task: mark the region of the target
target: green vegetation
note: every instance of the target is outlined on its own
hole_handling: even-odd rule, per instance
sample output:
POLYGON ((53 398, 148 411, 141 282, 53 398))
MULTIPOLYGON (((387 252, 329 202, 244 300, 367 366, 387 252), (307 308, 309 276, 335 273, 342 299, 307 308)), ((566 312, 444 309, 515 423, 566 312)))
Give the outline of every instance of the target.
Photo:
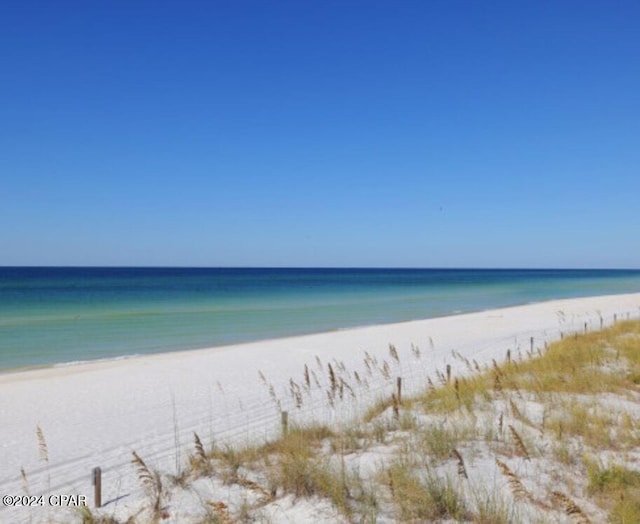
MULTIPOLYGON (((199 481, 208 480, 225 489, 212 490, 215 498, 202 498, 199 522, 269 522, 268 509, 289 497, 294 505, 304 500, 331 508, 336 522, 376 522, 380 519, 402 522, 434 522, 443 521, 490 523, 545 522, 566 518, 574 522, 640 523, 640 466, 634 453, 640 443, 640 322, 622 322, 600 332, 568 337, 538 352, 494 362, 482 369, 466 360, 468 374, 458 377, 438 372, 426 380, 428 386, 422 394, 401 401, 396 397, 381 400, 352 425, 335 429, 320 425, 301 427, 290 424, 280 439, 257 446, 205 448, 198 436, 194 434, 194 450, 179 478, 166 476, 150 469, 138 453, 132 462, 148 497, 147 505, 127 522, 158 521, 179 514, 180 508, 166 502, 181 492, 193 491, 199 481)), ((328 366, 329 399, 345 395, 350 388, 335 368, 328 366)), ((116 522, 106 509, 81 514, 82 522, 116 522)), ((311 387, 307 369, 303 387, 291 382, 293 395, 311 387)), ((389 370, 368 357, 371 367, 389 370)), ((46 450, 43 434, 39 434, 40 447, 46 450)), ((401 359, 394 346, 390 356, 401 359)))

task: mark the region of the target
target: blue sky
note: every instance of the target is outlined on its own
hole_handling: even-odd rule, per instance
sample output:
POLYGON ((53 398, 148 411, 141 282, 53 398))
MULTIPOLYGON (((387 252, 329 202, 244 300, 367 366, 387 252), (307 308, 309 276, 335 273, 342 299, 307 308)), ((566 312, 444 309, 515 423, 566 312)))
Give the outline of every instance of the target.
POLYGON ((453 267, 640 267, 640 4, 636 2, 279 1, 275 2, 211 1, 14 1, 0 3, 0 47, 2 70, 0 124, 0 265, 342 266, 453 267))

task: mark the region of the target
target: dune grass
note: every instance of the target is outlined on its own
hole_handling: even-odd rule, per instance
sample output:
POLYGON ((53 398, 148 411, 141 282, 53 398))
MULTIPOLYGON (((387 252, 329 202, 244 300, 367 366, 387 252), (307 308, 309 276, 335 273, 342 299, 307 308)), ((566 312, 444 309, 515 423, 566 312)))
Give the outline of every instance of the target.
MULTIPOLYGON (((511 522, 640 522, 640 429, 640 321, 627 321, 598 332, 570 336, 526 356, 509 354, 503 362, 494 361, 483 369, 467 361, 468 373, 458 376, 437 372, 433 381, 426 377, 423 393, 401 400, 395 397, 380 400, 350 425, 332 428, 325 425, 296 426, 293 422, 281 437, 261 445, 206 448, 195 434, 193 448, 179 479, 151 470, 137 453, 132 462, 148 495, 147 511, 129 515, 127 522, 170 520, 177 522, 272 522, 286 500, 294 506, 304 500, 323 508, 330 522, 436 522, 441 521, 490 523, 511 522), (201 507, 180 507, 181 494, 197 491, 201 507)), ((347 393, 346 369, 330 365, 326 367, 329 401, 347 393)), ((107 510, 85 511, 80 520, 89 522, 119 522, 107 510)), ((292 394, 300 394, 319 380, 305 367, 305 381, 292 387, 292 394)), ((367 367, 385 370, 384 366, 367 355, 367 367)), ((401 361, 395 346, 390 346, 391 359, 401 361)), ((351 374, 359 381, 366 372, 351 374)))

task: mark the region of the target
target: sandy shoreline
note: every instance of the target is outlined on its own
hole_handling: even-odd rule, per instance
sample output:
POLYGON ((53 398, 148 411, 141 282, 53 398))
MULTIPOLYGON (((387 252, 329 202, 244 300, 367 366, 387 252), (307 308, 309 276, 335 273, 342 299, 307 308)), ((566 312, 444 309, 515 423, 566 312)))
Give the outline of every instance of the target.
MULTIPOLYGON (((640 293, 561 300, 432 319, 374 326, 206 349, 167 353, 3 373, 0 377, 0 493, 24 495, 21 467, 26 472, 30 494, 74 494, 92 497, 90 470, 97 465, 103 469, 103 500, 124 511, 141 496, 134 468, 130 465, 131 451, 136 450, 151 466, 175 472, 185 460, 195 430, 207 442, 229 443, 268 438, 279 433, 279 410, 288 410, 294 423, 315 420, 333 424, 352 417, 392 389, 396 376, 402 376, 407 393, 426 387, 426 376, 436 379, 436 370, 442 373, 448 364, 458 374, 466 372, 461 361, 452 357, 452 350, 481 364, 504 360, 507 349, 515 355, 529 351, 532 336, 535 348, 560 338, 560 334, 595 329, 611 324, 615 314, 618 319, 640 317, 640 293), (329 364, 358 394, 329 404, 325 389, 329 364), (292 383, 301 385, 306 364, 317 387, 307 394, 303 406, 297 407, 292 383), (35 429, 40 426, 46 440, 48 461, 42 461, 35 429), (380 373, 367 375, 366 352, 371 366, 388 369, 387 378, 380 373), (368 378, 366 386, 354 381, 354 372, 368 378), (399 360, 390 359, 389 344, 396 346, 399 360), (422 358, 415 359, 417 345, 422 358)), ((39 520, 37 510, 0 508, 0 521, 39 520)))

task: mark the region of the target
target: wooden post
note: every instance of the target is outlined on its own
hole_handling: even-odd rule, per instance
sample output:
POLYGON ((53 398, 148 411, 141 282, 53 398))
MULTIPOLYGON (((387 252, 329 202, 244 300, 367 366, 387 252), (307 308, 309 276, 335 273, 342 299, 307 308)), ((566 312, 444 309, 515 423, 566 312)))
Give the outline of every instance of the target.
POLYGON ((451 366, 448 364, 447 363, 446 370, 447 382, 450 382, 451 374, 451 366))
POLYGON ((288 432, 288 412, 286 411, 282 411, 281 414, 281 418, 282 432, 283 436, 286 436, 288 432))
POLYGON ((507 358, 507 363, 511 364, 511 350, 509 349, 508 348, 506 356, 507 358))
POLYGON ((397 394, 398 404, 401 404, 402 402, 402 379, 401 377, 397 377, 397 394))
POLYGON ((101 495, 101 467, 95 467, 92 472, 92 483, 94 486, 94 504, 96 508, 100 508, 102 506, 101 495))
POLYGON ((534 344, 534 337, 532 337, 534 336, 530 337, 530 351, 533 352, 534 344))
POLYGON ((585 322, 584 325, 584 331, 586 335, 587 332, 587 322, 585 322))
POLYGON ((564 336, 564 334, 561 330, 560 335, 560 339, 563 340, 564 336))
POLYGON ((614 325, 617 321, 617 314, 614 314, 614 325))
POLYGON ((603 327, 603 317, 600 317, 600 328, 602 331, 603 327))

